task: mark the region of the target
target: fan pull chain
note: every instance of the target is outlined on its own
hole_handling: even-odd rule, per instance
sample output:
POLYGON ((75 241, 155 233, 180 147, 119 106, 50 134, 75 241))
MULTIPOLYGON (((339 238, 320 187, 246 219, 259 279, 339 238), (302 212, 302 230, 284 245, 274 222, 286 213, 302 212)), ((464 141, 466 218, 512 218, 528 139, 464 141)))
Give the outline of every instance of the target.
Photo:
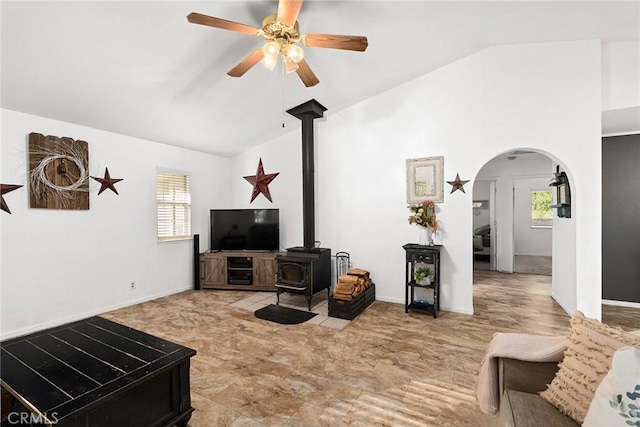
POLYGON ((284 99, 285 95, 285 86, 284 88, 285 80, 285 70, 284 59, 280 62, 282 62, 282 128, 285 128, 285 103, 284 99))

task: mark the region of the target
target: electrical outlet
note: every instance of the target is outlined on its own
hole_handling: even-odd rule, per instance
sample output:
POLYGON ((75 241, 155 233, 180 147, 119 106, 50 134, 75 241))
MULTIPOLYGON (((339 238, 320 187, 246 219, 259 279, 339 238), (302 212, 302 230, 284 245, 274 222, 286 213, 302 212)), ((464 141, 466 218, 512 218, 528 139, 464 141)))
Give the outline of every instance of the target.
POLYGON ((130 284, 130 290, 134 290, 136 289, 136 285, 135 281, 131 281, 130 284))

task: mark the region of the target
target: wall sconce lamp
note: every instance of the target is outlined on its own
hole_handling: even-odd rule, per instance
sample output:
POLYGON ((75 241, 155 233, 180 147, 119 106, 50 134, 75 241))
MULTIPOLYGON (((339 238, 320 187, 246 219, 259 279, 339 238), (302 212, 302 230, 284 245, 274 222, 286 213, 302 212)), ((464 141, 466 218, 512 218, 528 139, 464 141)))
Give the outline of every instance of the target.
POLYGON ((549 185, 551 187, 556 187, 556 204, 550 206, 552 208, 557 209, 557 216, 564 218, 571 218, 571 192, 568 178, 565 172, 560 172, 558 165, 549 185))

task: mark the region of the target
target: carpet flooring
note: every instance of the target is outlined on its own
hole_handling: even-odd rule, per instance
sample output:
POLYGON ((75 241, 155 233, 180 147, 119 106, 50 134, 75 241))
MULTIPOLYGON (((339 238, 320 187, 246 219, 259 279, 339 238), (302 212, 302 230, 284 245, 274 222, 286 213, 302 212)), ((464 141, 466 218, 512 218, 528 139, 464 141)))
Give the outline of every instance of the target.
POLYGON ((552 274, 552 256, 537 256, 519 255, 515 255, 514 260, 514 273, 529 274, 537 274, 551 276, 552 274))

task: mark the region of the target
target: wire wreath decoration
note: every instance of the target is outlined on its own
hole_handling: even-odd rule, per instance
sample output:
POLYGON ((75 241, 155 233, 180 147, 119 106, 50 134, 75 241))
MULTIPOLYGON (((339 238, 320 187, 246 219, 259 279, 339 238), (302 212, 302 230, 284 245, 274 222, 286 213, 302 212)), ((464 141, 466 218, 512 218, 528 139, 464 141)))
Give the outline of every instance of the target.
MULTIPOLYGON (((60 154, 61 155, 53 155, 45 158, 32 170, 32 175, 36 177, 38 182, 58 192, 72 191, 79 190, 83 183, 82 178, 85 174, 88 178, 88 173, 83 164, 82 161, 74 157, 60 154), (65 186, 59 186, 51 182, 46 175, 46 169, 48 165, 58 159, 70 160, 79 168, 79 176, 71 185, 65 186)), ((68 172, 65 176, 69 176, 68 172)))

